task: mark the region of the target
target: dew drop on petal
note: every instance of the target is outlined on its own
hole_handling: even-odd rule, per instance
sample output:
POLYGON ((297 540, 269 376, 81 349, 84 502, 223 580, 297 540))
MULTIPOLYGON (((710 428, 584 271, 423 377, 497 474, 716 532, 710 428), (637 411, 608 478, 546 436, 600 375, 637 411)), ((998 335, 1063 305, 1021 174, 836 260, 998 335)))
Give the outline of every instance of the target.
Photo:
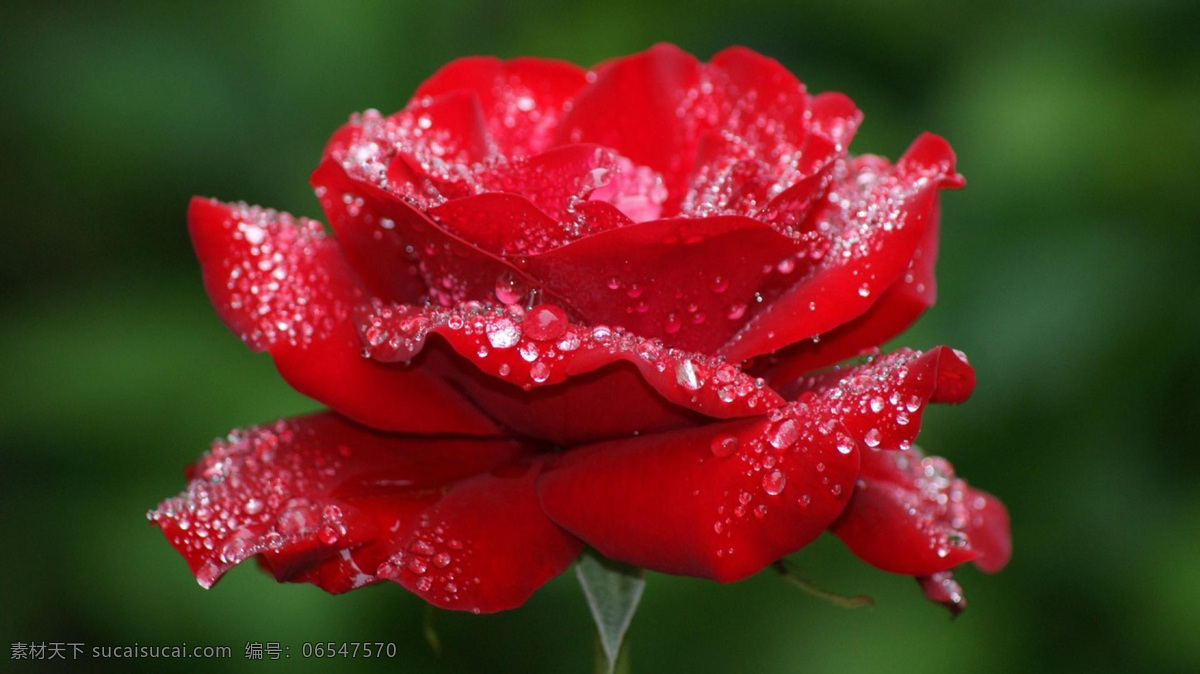
POLYGON ((782 421, 774 428, 769 439, 771 446, 778 450, 785 449, 795 444, 799 436, 799 430, 796 421, 790 418, 782 421))
POLYGON ((503 317, 487 323, 486 332, 489 343, 495 348, 500 349, 510 348, 516 345, 520 341, 521 331, 511 319, 503 317))
POLYGON ((738 450, 739 442, 736 436, 732 435, 724 435, 714 438, 711 444, 711 450, 713 455, 719 458, 729 457, 738 450))
POLYGON ((505 273, 497 279, 494 290, 497 298, 502 304, 512 304, 520 301, 524 294, 518 285, 511 273, 505 273))
POLYGON ((839 453, 844 454, 850 454, 855 448, 855 443, 850 437, 844 434, 838 434, 836 441, 836 447, 839 453))
POLYGON ((558 307, 550 304, 540 304, 527 312, 523 325, 523 331, 530 338, 539 341, 548 341, 557 339, 565 333, 568 327, 568 319, 564 311, 558 307))
POLYGON ((763 476, 762 484, 764 491, 770 495, 778 495, 783 491, 786 484, 786 475, 780 470, 776 469, 763 476))
POLYGON ((675 371, 677 384, 689 390, 698 390, 701 385, 693 361, 684 359, 678 363, 675 371))

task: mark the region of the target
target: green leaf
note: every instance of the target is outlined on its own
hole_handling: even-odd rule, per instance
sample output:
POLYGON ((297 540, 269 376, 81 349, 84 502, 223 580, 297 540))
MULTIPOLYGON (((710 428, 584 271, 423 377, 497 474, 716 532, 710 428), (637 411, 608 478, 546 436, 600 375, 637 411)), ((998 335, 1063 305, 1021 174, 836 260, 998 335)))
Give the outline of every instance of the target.
POLYGON ((640 599, 645 585, 644 570, 609 560, 591 550, 586 550, 580 557, 576 566, 576 572, 595 623, 600 643, 607 663, 607 672, 612 672, 620 655, 622 643, 640 599))

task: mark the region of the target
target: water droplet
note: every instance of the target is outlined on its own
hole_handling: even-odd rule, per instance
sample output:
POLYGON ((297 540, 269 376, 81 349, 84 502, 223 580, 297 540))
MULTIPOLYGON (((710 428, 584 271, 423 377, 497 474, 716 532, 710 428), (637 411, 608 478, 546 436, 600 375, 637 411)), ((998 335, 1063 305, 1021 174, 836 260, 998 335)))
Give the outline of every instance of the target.
POLYGON ((879 446, 882 438, 882 435, 877 428, 870 428, 864 436, 863 441, 868 447, 874 448, 879 446))
POLYGON ((326 545, 332 546, 339 540, 340 534, 337 527, 333 525, 327 524, 322 526, 318 534, 319 540, 326 545))
POLYGON ((764 491, 770 495, 778 495, 783 491, 786 484, 786 475, 781 471, 777 469, 763 476, 762 483, 764 491))
POLYGON ((532 339, 539 341, 548 341, 557 339, 565 333, 569 325, 568 319, 564 311, 555 305, 547 304, 541 304, 530 310, 526 315, 523 324, 524 333, 532 339))
POLYGON ((531 363, 537 359, 539 355, 539 351, 537 345, 533 342, 523 342, 518 349, 521 358, 526 362, 531 363))
POLYGON ((495 320, 487 324, 486 328, 486 332, 489 343, 495 348, 500 349, 510 348, 516 345, 519 341, 521 337, 521 331, 511 319, 503 317, 495 320))
POLYGON ((434 547, 424 540, 416 539, 409 547, 409 551, 415 554, 423 556, 430 556, 434 555, 436 551, 434 547))
POLYGON ((740 443, 735 435, 725 435, 714 438, 711 444, 711 450, 713 455, 719 458, 725 458, 737 452, 740 443))
POLYGON ((836 439, 836 450, 842 454, 850 454, 855 448, 855 443, 849 436, 839 433, 836 439))
POLYGON ((917 412, 920 409, 922 402, 920 397, 916 395, 912 395, 906 400, 905 406, 908 412, 913 413, 917 412))
POLYGON ((682 325, 680 320, 674 313, 670 313, 667 317, 664 326, 664 331, 668 334, 675 334, 680 330, 682 325))
POLYGON ((675 372, 676 376, 676 380, 679 385, 689 390, 698 390, 701 384, 697 375, 694 363, 690 360, 682 360, 677 364, 675 372))
POLYGON ((771 446, 778 450, 783 450, 795 444, 799 435, 799 430, 796 422, 792 419, 785 419, 774 428, 769 439, 771 446))

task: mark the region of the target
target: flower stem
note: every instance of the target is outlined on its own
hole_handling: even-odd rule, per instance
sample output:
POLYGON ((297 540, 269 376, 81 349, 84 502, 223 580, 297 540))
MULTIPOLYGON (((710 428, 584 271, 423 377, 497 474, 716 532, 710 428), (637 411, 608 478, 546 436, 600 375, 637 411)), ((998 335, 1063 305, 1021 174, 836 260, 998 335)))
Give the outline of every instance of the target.
POLYGON ((628 639, 623 640, 615 662, 611 667, 606 655, 599 632, 597 632, 594 641, 594 648, 593 671, 597 674, 630 674, 632 670, 630 662, 628 639))
POLYGON ((818 587, 796 575, 794 571, 786 561, 781 559, 775 562, 773 566, 780 574, 784 581, 812 595, 847 609, 859 608, 864 606, 873 607, 874 603, 870 597, 865 595, 852 596, 835 593, 818 587))

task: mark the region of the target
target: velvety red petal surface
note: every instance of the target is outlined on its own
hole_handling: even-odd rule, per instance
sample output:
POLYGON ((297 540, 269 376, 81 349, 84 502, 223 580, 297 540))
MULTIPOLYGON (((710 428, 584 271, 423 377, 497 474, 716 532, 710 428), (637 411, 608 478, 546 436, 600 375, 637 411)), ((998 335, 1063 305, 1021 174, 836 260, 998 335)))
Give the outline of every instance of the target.
POLYGON ((835 173, 835 181, 820 208, 809 214, 805 230, 812 233, 810 255, 817 263, 788 290, 758 313, 720 352, 735 362, 767 353, 832 330, 866 313, 893 284, 903 276, 927 230, 936 219, 938 193, 942 188, 962 186, 962 179, 954 170, 954 154, 945 140, 931 134, 922 134, 894 167, 876 157, 861 157, 849 163, 840 163, 835 173))
POLYGON ((678 204, 686 188, 687 175, 693 166, 699 134, 716 123, 717 105, 705 105, 704 100, 711 99, 711 89, 706 93, 702 83, 703 67, 694 57, 672 45, 657 45, 644 52, 608 62, 595 70, 596 78, 574 101, 571 109, 560 122, 555 138, 556 144, 586 142, 610 147, 639 164, 648 166, 662 174, 668 193, 668 204, 678 204))
POLYGON ((534 387, 528 390, 515 386, 476 367, 470 360, 454 352, 453 347, 439 337, 433 337, 411 366, 428 368, 460 390, 491 417, 515 434, 552 443, 560 447, 569 447, 582 443, 708 423, 712 418, 668 401, 651 386, 633 364, 620 361, 585 374, 571 376, 568 382, 558 385, 534 387))
POLYGON ((907 328, 936 301, 936 286, 935 269, 938 246, 938 220, 936 211, 903 276, 886 289, 877 302, 862 315, 821 336, 817 341, 806 340, 781 350, 768 366, 758 368, 769 382, 786 382, 844 359, 870 352, 907 328))
POLYGON ((663 212, 670 215, 682 206, 688 215, 708 215, 715 208, 747 215, 805 173, 796 169, 819 157, 815 148, 805 146, 811 116, 805 87, 779 62, 739 46, 721 51, 706 65, 672 45, 661 44, 641 53, 607 62, 595 68, 596 81, 582 91, 559 128, 555 142, 592 142, 616 149, 620 153, 661 173, 668 193, 663 212), (754 201, 736 208, 735 203, 745 200, 754 201))
POLYGON ((955 475, 951 463, 940 457, 923 455, 915 449, 910 451, 871 450, 863 453, 861 473, 850 505, 831 529, 860 558, 885 571, 916 576, 929 576, 971 560, 986 571, 999 571, 1012 555, 1008 515, 1002 504, 989 494, 972 488, 955 475))
POLYGON ((951 571, 943 571, 927 576, 921 576, 916 579, 920 588, 928 600, 941 604, 949 610, 953 618, 966 609, 967 603, 962 587, 955 579, 951 571))
POLYGON ((419 86, 413 100, 459 91, 469 91, 477 96, 485 116, 490 134, 504 154, 536 154, 546 149, 559 120, 568 104, 587 82, 586 71, 576 65, 560 61, 536 58, 517 58, 505 61, 492 57, 468 57, 449 62, 419 86))
MULTIPOLYGON (((635 196, 629 190, 618 192, 616 186, 628 174, 634 174, 631 180, 637 181, 637 169, 609 149, 587 144, 574 144, 556 148, 527 159, 496 161, 478 174, 480 194, 453 199, 429 209, 429 215, 451 232, 494 254, 510 257, 537 255, 598 232, 632 224, 633 220, 612 203, 595 199, 605 193, 622 205, 635 196)), ((649 195, 644 195, 639 214, 656 205, 649 195)), ((648 175, 646 189, 653 187, 654 177, 648 175)))
POLYGON ((391 273, 404 273, 404 265, 396 263, 411 254, 416 272, 423 280, 430 297, 446 305, 468 300, 494 297, 498 287, 536 287, 536 282, 510 262, 463 239, 438 224, 399 196, 363 179, 352 177, 341 162, 328 157, 312 175, 311 180, 317 191, 329 222, 340 239, 354 240, 370 249, 373 240, 393 240, 395 244, 371 253, 379 256, 378 263, 385 270, 389 260, 397 268, 391 273))
POLYGON ((543 465, 540 461, 512 464, 454 485, 438 502, 421 513, 415 526, 392 542, 392 555, 379 569, 380 576, 396 581, 436 606, 488 612, 520 606, 538 586, 561 572, 580 554, 582 544, 548 519, 540 508, 534 487, 543 465))
POLYGON ((869 448, 907 450, 917 436, 924 412, 930 402, 955 404, 963 402, 970 396, 975 384, 974 372, 961 352, 942 346, 926 352, 902 349, 874 358, 861 365, 834 370, 798 380, 781 391, 788 397, 803 401, 822 396, 830 399, 828 415, 842 420, 854 437, 869 448))
POLYGON ((357 318, 366 352, 375 360, 390 363, 414 359, 426 346, 426 338, 435 335, 458 355, 455 359, 437 354, 417 365, 440 373, 470 391, 472 399, 499 420, 525 434, 565 444, 679 425, 688 419, 682 411, 718 418, 760 415, 784 402, 778 394, 729 364, 701 354, 665 347, 661 342, 603 326, 586 327, 571 322, 564 311, 548 303, 526 310, 514 304, 506 307, 469 303, 451 308, 384 305, 376 301, 357 318), (496 404, 497 387, 471 386, 478 378, 463 378, 463 365, 509 388, 514 406, 496 404), (643 404, 646 387, 678 410, 666 417, 659 414, 663 404, 643 404), (629 370, 608 370, 619 365, 636 367, 637 377, 629 377, 629 370), (538 392, 561 390, 540 398, 538 392))
POLYGON ((653 570, 729 582, 750 576, 775 560, 799 549, 816 538, 843 509, 858 469, 857 446, 838 425, 807 407, 778 408, 771 417, 737 420, 577 448, 564 455, 560 463, 542 477, 539 486, 542 507, 551 518, 608 557, 653 570))
POLYGON ((378 428, 411 432, 496 434, 495 425, 466 399, 430 373, 382 365, 362 358, 362 345, 351 318, 352 307, 365 300, 366 293, 334 239, 326 237, 318 223, 264 209, 195 198, 189 210, 189 228, 209 296, 222 321, 253 349, 270 352, 282 376, 296 389, 361 422, 378 428))
POLYGON ((234 433, 219 442, 190 470, 188 490, 166 501, 148 515, 186 560, 202 586, 209 587, 233 566, 255 555, 281 580, 312 582, 331 592, 340 592, 392 578, 432 603, 446 608, 487 612, 519 606, 536 588, 565 568, 579 552, 580 544, 540 514, 533 488, 539 465, 524 458, 530 451, 515 441, 380 434, 328 413, 289 420, 234 433), (401 562, 407 571, 398 573, 396 564, 401 562))
POLYGON ((748 217, 731 215, 698 219, 674 218, 641 223, 601 232, 526 260, 523 268, 539 281, 540 287, 566 300, 576 314, 589 323, 615 325, 681 349, 712 353, 734 335, 758 310, 769 288, 786 287, 800 246, 772 227, 748 217))
POLYGON ((539 491, 544 509, 554 520, 609 557, 659 571, 729 581, 745 577, 808 543, 831 523, 846 504, 847 492, 859 475, 859 451, 881 446, 907 446, 918 432, 922 407, 930 401, 959 401, 970 392, 962 381, 971 368, 949 349, 941 348, 927 353, 900 351, 856 367, 808 380, 797 401, 758 418, 720 423, 572 449, 541 481, 539 491))

